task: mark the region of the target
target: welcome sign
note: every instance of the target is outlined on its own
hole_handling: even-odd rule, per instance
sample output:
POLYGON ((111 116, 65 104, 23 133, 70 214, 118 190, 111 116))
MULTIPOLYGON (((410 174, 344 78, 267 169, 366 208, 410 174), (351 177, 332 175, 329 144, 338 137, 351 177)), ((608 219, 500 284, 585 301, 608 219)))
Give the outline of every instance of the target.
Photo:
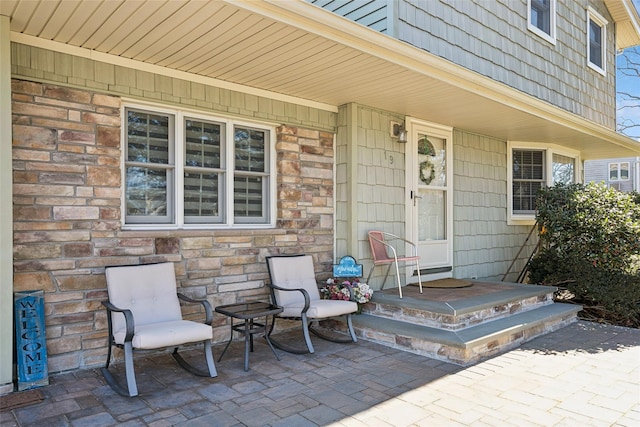
POLYGON ((349 277, 353 278, 358 277, 362 277, 362 265, 356 263, 356 260, 351 256, 343 256, 338 265, 333 265, 333 276, 337 278, 345 278, 349 277))
POLYGON ((16 356, 18 372, 18 391, 25 390, 48 384, 48 371, 45 332, 44 311, 44 300, 43 291, 30 291, 18 292, 14 294, 14 307, 16 334, 16 356))

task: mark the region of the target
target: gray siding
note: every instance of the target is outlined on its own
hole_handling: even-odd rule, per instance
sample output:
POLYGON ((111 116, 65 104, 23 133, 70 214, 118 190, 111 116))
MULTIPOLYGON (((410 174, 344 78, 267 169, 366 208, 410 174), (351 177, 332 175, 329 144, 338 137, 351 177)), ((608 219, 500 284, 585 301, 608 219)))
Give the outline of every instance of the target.
MULTIPOLYGON (((454 147, 454 202, 454 277, 461 278, 477 277, 493 280, 501 280, 526 239, 532 226, 512 226, 507 224, 507 145, 505 141, 454 129, 453 137, 454 147)), ((535 236, 522 252, 506 280, 514 281, 522 269, 536 242, 535 236)))
POLYGON ((634 157, 625 158, 605 159, 586 161, 584 167, 584 182, 600 182, 604 183, 608 186, 612 186, 621 191, 627 192, 640 190, 638 187, 639 183, 635 181, 638 173, 639 164, 638 163, 638 158, 634 157), (609 181, 609 163, 620 163, 624 162, 629 162, 630 166, 629 175, 630 175, 629 180, 623 181, 609 181))
POLYGON ((585 161, 584 168, 584 183, 593 182, 608 182, 608 160, 604 160, 585 161))
MULTIPOLYGON (((374 229, 383 230, 399 235, 405 235, 405 201, 404 197, 405 185, 405 146, 391 139, 388 126, 391 120, 401 120, 398 115, 388 112, 352 103, 340 107, 336 140, 336 169, 335 188, 336 218, 336 254, 340 255, 348 254, 353 256, 363 265, 365 278, 373 263, 372 256, 367 237, 367 232, 374 229)), ((383 269, 378 269, 371 284, 375 288, 379 288, 383 269)))
MULTIPOLYGON (((387 6, 387 17, 397 14, 397 20, 386 27, 395 27, 390 34, 406 42, 564 109, 610 128, 615 128, 615 43, 614 24, 602 0, 587 0, 557 1, 556 45, 549 43, 527 29, 527 0, 396 0, 390 3, 397 9, 392 12, 387 6), (588 5, 592 7, 608 21, 607 38, 606 75, 602 75, 587 66, 586 54, 587 46, 586 17, 588 5)), ((351 11, 357 6, 375 2, 355 1, 317 2, 328 9, 361 23, 360 17, 351 11)), ((386 4, 385 0, 374 3, 386 4)))
POLYGON ((389 0, 357 0, 353 1, 349 0, 307 0, 308 2, 323 8, 380 32, 384 33, 388 33, 388 6, 389 0))
MULTIPOLYGON (((340 107, 336 143, 336 188, 335 192, 336 214, 336 255, 351 254, 363 265, 365 278, 372 264, 371 253, 367 239, 367 230, 379 229, 405 236, 405 146, 389 138, 388 121, 399 119, 395 114, 356 104, 340 107), (355 126, 356 131, 349 131, 349 125, 355 126)), ((453 276, 457 278, 477 277, 492 280, 501 280, 526 239, 532 226, 512 226, 507 224, 507 142, 454 129, 453 136, 454 163, 453 238, 453 276)), ((532 251, 536 241, 534 236, 520 255, 506 280, 515 280, 532 251)), ((384 272, 380 268, 370 284, 378 289, 384 272)))

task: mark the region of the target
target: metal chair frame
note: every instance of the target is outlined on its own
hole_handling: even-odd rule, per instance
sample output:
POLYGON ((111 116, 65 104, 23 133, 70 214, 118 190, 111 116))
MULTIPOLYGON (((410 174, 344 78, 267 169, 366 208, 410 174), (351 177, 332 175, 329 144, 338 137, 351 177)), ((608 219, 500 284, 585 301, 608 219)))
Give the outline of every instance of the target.
POLYGON ((278 304, 276 297, 275 291, 294 292, 300 292, 304 299, 304 306, 299 317, 292 317, 276 315, 271 323, 268 335, 273 345, 282 350, 295 354, 314 353, 314 348, 310 336, 310 332, 320 338, 338 343, 358 342, 353 326, 351 317, 352 313, 345 314, 349 338, 338 337, 329 335, 320 331, 312 325, 312 322, 324 319, 309 319, 307 313, 311 305, 310 295, 306 289, 298 288, 285 288, 274 284, 272 267, 269 260, 273 258, 296 257, 306 256, 303 254, 294 254, 292 255, 276 255, 267 257, 267 264, 270 280, 266 285, 270 288, 271 300, 273 304, 278 304), (301 349, 292 347, 277 341, 271 336, 276 322, 276 317, 286 318, 290 320, 301 320, 306 349, 301 349))
MULTIPOLYGON (((115 392, 126 397, 133 397, 139 395, 135 376, 133 354, 134 354, 133 339, 135 335, 135 319, 131 309, 117 307, 109 301, 102 301, 102 305, 107 309, 108 338, 108 347, 106 365, 100 369, 106 381, 115 392), (127 387, 123 387, 113 376, 109 368, 111 360, 112 348, 114 346, 124 350, 125 372, 127 387), (123 345, 116 343, 113 332, 112 315, 118 313, 123 314, 126 325, 126 331, 123 345)), ((178 346, 173 346, 172 356, 181 367, 196 376, 209 377, 216 377, 217 373, 212 351, 211 340, 204 340, 203 343, 208 372, 197 368, 185 361, 178 352, 178 346)), ((204 324, 212 326, 213 312, 211 304, 206 300, 194 299, 176 292, 177 299, 190 303, 198 303, 202 305, 205 311, 205 319, 204 324)))
POLYGON ((376 266, 389 264, 381 288, 383 290, 391 268, 395 264, 396 272, 396 277, 400 298, 403 298, 399 269, 399 262, 415 263, 420 291, 422 293, 422 285, 419 262, 420 258, 418 254, 416 244, 404 238, 388 232, 375 230, 367 232, 374 261, 366 281, 368 283, 376 266), (401 241, 410 246, 413 250, 413 255, 402 256, 398 256, 396 248, 388 242, 393 240, 401 241))

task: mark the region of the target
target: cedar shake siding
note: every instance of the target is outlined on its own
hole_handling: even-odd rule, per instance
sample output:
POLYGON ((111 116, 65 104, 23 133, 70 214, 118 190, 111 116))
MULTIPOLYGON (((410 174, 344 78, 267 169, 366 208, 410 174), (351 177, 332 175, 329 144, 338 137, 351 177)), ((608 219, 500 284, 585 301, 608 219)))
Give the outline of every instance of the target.
POLYGON ((605 106, 615 106, 615 24, 605 5, 601 0, 571 1, 556 1, 556 38, 555 45, 536 35, 528 29, 527 0, 456 1, 438 0, 419 1, 411 0, 382 0, 329 2, 321 0, 306 0, 332 12, 403 41, 502 83, 607 127, 615 128, 615 108, 601 108, 605 106), (590 6, 607 21, 605 76, 586 66, 587 33, 586 28, 586 10, 590 6))

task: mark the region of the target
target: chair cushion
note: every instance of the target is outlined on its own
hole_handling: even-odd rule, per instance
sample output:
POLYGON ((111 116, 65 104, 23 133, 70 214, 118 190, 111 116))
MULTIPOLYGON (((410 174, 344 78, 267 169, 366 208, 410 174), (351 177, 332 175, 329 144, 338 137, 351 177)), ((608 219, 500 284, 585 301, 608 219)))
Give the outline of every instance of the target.
MULTIPOLYGON (((314 270, 313 259, 309 254, 304 256, 278 257, 272 257, 268 259, 270 266, 269 270, 272 283, 277 286, 289 289, 295 289, 300 288, 305 289, 308 293, 311 301, 320 300, 320 296, 314 270)), ((276 298, 276 303, 281 306, 286 307, 294 305, 304 307, 304 298, 301 292, 289 292, 276 290, 274 293, 276 298)))
MULTIPOLYGON (((313 300, 307 313, 307 319, 318 319, 343 315, 356 312, 358 308, 357 303, 352 301, 336 300, 313 300)), ((280 315, 282 317, 300 317, 304 304, 294 304, 283 306, 284 310, 280 315)))
MULTIPOLYGON (((212 328, 208 325, 201 323, 185 320, 179 320, 143 325, 136 324, 134 336, 132 342, 133 348, 142 349, 152 349, 165 347, 177 346, 183 344, 211 340, 213 336, 212 328)), ((126 331, 124 328, 119 330, 114 330, 114 339, 117 344, 123 344, 126 331)))
MULTIPOLYGON (((177 293, 174 266, 172 262, 157 264, 110 267, 106 268, 105 272, 109 297, 109 301, 118 308, 131 310, 133 314, 136 330, 142 325, 181 320, 182 316, 177 293)), ((114 330, 125 330, 124 316, 114 313, 112 317, 114 330)))

